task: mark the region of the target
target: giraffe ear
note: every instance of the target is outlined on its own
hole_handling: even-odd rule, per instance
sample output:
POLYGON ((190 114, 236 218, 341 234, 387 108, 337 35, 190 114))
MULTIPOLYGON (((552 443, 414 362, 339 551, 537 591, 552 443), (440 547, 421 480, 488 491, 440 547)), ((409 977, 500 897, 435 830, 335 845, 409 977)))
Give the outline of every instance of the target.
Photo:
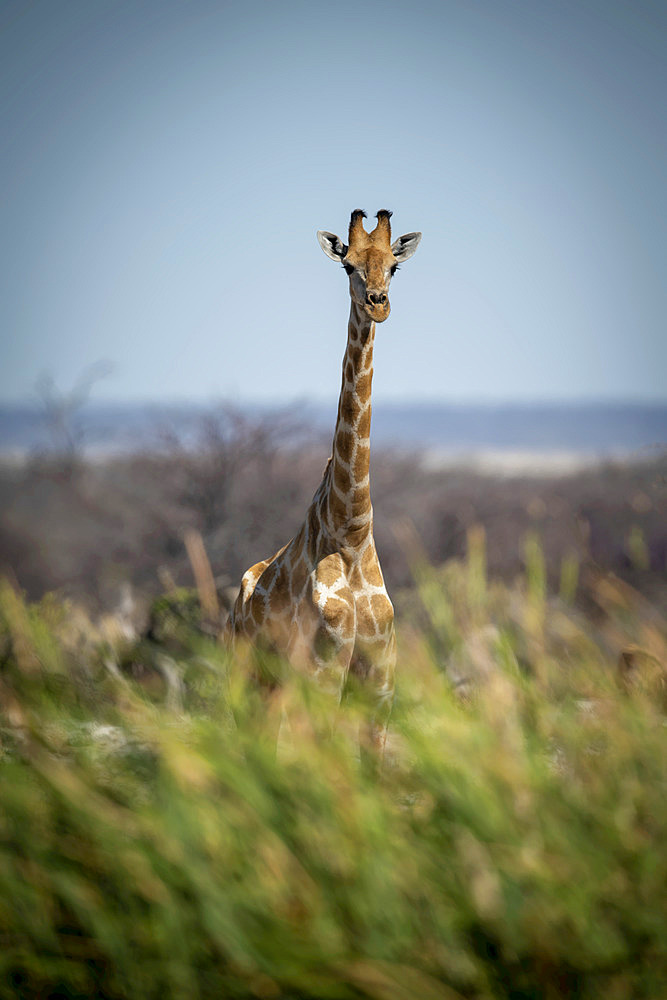
POLYGON ((327 256, 334 261, 339 262, 347 255, 348 248, 335 234, 325 231, 317 231, 317 237, 320 245, 327 256))
POLYGON ((403 235, 392 244, 391 250, 395 258, 398 263, 403 262, 413 256, 418 246, 422 236, 421 232, 414 232, 403 235))

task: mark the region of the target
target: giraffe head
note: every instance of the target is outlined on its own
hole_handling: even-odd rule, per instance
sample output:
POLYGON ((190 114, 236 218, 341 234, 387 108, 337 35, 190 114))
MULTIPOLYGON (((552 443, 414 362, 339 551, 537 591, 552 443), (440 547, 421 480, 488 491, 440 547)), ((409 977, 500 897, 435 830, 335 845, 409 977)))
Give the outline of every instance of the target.
POLYGON ((388 317, 390 310, 388 290, 391 279, 399 264, 414 255, 421 238, 421 233, 409 233, 391 243, 390 210, 381 210, 376 214, 377 222, 375 229, 369 233, 364 229, 363 220, 367 214, 358 209, 351 213, 347 246, 335 234, 325 231, 318 231, 317 236, 320 244, 326 255, 333 260, 341 263, 349 276, 351 298, 374 322, 382 322, 388 317))

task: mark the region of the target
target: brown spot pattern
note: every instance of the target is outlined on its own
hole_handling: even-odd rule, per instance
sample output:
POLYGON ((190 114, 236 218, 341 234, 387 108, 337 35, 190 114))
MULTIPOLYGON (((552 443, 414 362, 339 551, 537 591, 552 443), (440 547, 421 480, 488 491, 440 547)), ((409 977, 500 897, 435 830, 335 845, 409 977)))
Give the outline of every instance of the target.
POLYGON ((366 636, 375 634, 375 624, 373 619, 371 607, 367 594, 363 594, 357 597, 356 602, 357 626, 357 631, 362 635, 366 636))
POLYGON ((328 587, 332 587, 341 576, 344 570, 341 557, 338 553, 332 553, 321 560, 318 564, 316 572, 317 581, 328 587))
POLYGON ((345 392, 344 398, 341 399, 340 406, 340 415, 342 420, 350 426, 354 426, 360 412, 360 408, 358 404, 351 393, 345 392))
POLYGON ((322 614, 323 618, 332 629, 337 629, 346 624, 350 624, 354 617, 354 611, 348 602, 334 597, 328 597, 322 609, 322 614))
POLYGON ((384 594, 372 594, 371 601, 372 614, 376 622, 382 625, 393 618, 393 607, 388 597, 384 594))
POLYGON ((350 479, 348 471, 339 463, 337 461, 334 466, 334 481, 336 486, 340 493, 347 494, 350 489, 350 479))
POLYGON ((343 457, 347 461, 349 461, 349 456, 351 455, 355 439, 351 431, 341 430, 337 436, 337 454, 343 457))
POLYGON ((356 482, 363 480, 369 473, 370 455, 370 450, 368 446, 363 443, 359 443, 356 452, 352 468, 354 477, 356 482))
POLYGON ((360 400, 365 403, 370 397, 372 378, 372 372, 368 372, 357 377, 356 384, 356 388, 357 394, 360 400))
POLYGON ((362 560, 362 571, 366 581, 373 586, 383 586, 383 579, 375 551, 374 546, 369 545, 364 554, 362 560))
POLYGON ((357 426, 357 432, 360 438, 366 438, 370 435, 371 413, 371 409, 368 405, 359 418, 357 426))

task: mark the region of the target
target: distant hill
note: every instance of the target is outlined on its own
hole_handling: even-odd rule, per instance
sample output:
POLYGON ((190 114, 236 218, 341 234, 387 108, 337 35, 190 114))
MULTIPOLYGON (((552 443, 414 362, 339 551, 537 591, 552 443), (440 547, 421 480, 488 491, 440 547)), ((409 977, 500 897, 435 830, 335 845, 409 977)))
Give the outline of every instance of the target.
MULTIPOLYGON (((373 440, 376 445, 393 445, 401 448, 460 454, 501 451, 554 452, 563 451, 601 456, 664 448, 667 443, 667 405, 601 403, 510 405, 452 405, 433 403, 392 403, 377 401, 373 408, 373 440)), ((68 433, 83 450, 96 453, 133 451, 158 444, 168 427, 186 441, 207 413, 215 412, 216 406, 190 405, 122 404, 85 403, 58 428, 53 412, 49 417, 37 406, 0 406, 0 453, 23 454, 52 447, 55 435, 68 433)), ((302 422, 317 434, 328 436, 333 430, 337 404, 296 403, 287 409, 294 423, 302 422)), ((252 419, 270 414, 270 409, 255 405, 234 408, 252 419)))

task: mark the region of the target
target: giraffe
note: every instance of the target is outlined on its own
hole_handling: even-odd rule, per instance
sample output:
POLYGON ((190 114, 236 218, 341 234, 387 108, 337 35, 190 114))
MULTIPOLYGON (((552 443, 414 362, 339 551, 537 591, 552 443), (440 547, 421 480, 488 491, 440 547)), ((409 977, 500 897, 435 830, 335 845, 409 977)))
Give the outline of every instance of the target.
POLYGON ((248 568, 227 625, 227 638, 232 644, 237 637, 263 644, 285 655, 292 666, 316 679, 317 685, 339 703, 349 672, 361 680, 369 696, 372 708, 366 732, 361 737, 362 753, 374 760, 382 758, 393 697, 396 654, 393 607, 387 593, 374 541, 369 475, 373 353, 376 324, 386 321, 390 311, 388 287, 397 267, 415 253, 422 233, 409 233, 391 243, 390 211, 378 211, 376 227, 368 233, 363 224, 366 213, 358 209, 351 213, 347 246, 335 234, 320 230, 316 236, 326 256, 341 264, 349 277, 351 304, 339 402, 331 455, 300 529, 294 537, 273 556, 248 568))

